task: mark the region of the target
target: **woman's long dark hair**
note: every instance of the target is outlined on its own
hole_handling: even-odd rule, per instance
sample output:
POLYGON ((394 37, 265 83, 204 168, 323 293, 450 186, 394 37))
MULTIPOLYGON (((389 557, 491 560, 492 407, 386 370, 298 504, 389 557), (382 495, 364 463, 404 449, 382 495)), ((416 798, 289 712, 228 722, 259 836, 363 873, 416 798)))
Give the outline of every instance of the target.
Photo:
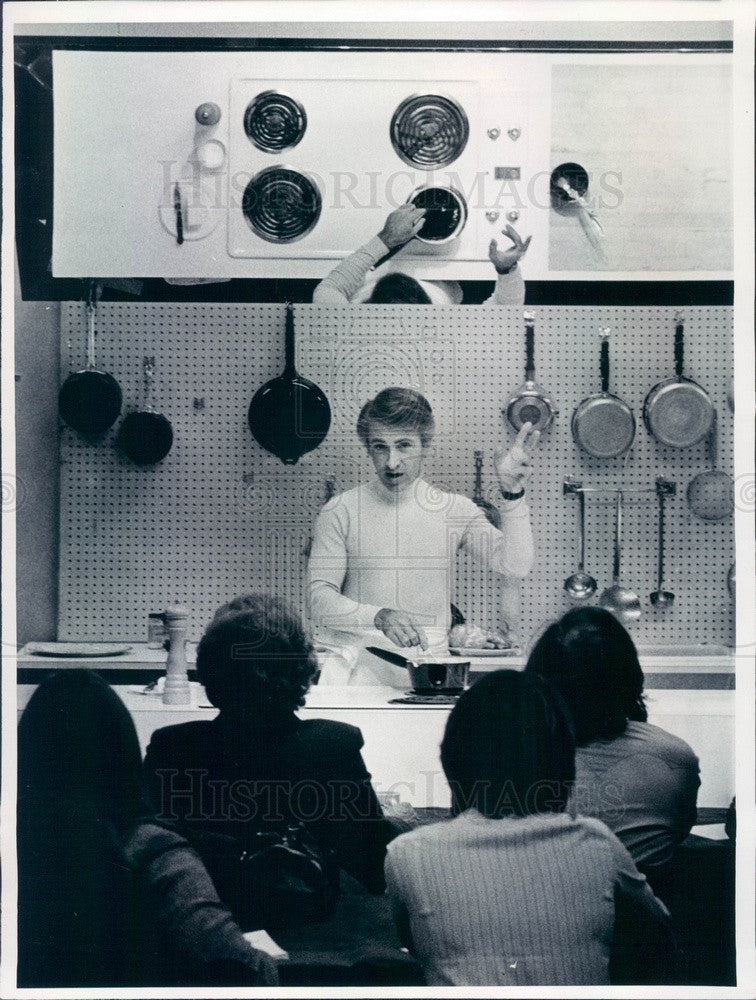
POLYGON ((500 670, 485 676, 463 694, 450 714, 441 747, 441 762, 452 792, 452 813, 457 814, 471 807, 490 818, 517 817, 565 810, 575 775, 575 743, 569 711, 551 686, 542 678, 512 670, 500 670))
POLYGON ((30 809, 38 808, 44 802, 85 811, 123 832, 146 810, 141 773, 141 753, 134 724, 123 702, 106 682, 90 671, 66 670, 46 678, 35 691, 23 713, 18 729, 18 804, 20 822, 30 809))
POLYGON ((558 621, 547 628, 534 647, 527 662, 526 671, 544 676, 555 686, 570 709, 574 719, 578 747, 599 739, 613 739, 625 730, 628 720, 648 721, 643 694, 644 677, 633 641, 624 627, 612 614, 602 608, 585 607, 570 610, 558 621))
POLYGON ((88 671, 66 670, 50 676, 40 684, 27 705, 18 727, 17 858, 18 862, 18 985, 39 987, 124 985, 150 981, 152 950, 162 955, 160 940, 146 929, 155 927, 152 913, 145 911, 132 868, 123 849, 131 828, 147 811, 141 783, 141 753, 134 724, 123 702, 103 679, 88 671))

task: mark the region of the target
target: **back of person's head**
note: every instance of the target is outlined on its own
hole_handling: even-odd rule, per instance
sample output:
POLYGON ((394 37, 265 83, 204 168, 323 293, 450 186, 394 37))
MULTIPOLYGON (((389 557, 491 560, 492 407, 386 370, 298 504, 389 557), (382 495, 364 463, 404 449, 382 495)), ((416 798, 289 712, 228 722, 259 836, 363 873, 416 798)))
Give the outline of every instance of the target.
POLYGON ((287 602, 268 594, 244 594, 219 608, 199 643, 196 663, 197 673, 211 703, 226 713, 264 715, 290 713, 302 704, 318 666, 313 647, 296 612, 287 602))
POLYGON ((431 304, 430 298, 418 281, 400 272, 392 272, 383 276, 377 281, 367 302, 377 304, 403 303, 408 304, 431 304))
POLYGON ((380 392, 363 406, 358 417, 357 426, 357 433, 363 444, 367 446, 370 434, 371 424, 376 423, 397 429, 406 429, 418 434, 424 447, 431 443, 435 429, 435 423, 431 407, 426 398, 414 389, 399 387, 388 387, 380 392))
POLYGON ((634 644, 626 629, 612 614, 602 608, 585 607, 570 610, 557 622, 548 627, 533 648, 526 666, 526 672, 539 674, 552 682, 572 712, 578 745, 582 746, 594 740, 615 738, 625 730, 628 720, 647 721, 647 715, 643 695, 643 675, 634 644))
POLYGON ((18 729, 18 788, 19 818, 54 803, 61 814, 67 809, 87 814, 123 830, 146 811, 141 774, 141 752, 133 721, 123 702, 105 681, 88 670, 67 670, 54 674, 42 681, 24 710, 18 729))
POLYGON ((539 676, 511 670, 501 670, 486 675, 461 695, 448 719, 441 747, 441 762, 452 792, 452 811, 456 814, 472 807, 489 818, 515 817, 564 811, 575 775, 575 741, 569 712, 553 688, 539 676))

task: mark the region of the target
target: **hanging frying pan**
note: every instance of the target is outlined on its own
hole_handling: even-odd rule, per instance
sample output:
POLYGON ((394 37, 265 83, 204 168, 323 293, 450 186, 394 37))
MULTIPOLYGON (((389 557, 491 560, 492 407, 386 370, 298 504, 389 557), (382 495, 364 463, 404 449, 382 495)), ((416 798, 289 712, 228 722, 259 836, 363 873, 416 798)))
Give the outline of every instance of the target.
POLYGON ((145 410, 129 413, 120 425, 116 441, 123 454, 137 465, 152 465, 166 457, 173 443, 173 430, 170 421, 163 415, 150 408, 150 392, 154 374, 155 357, 145 357, 143 362, 145 393, 145 410))
POLYGON ((111 374, 95 369, 95 327, 96 305, 102 287, 93 281, 89 284, 86 309, 88 337, 87 343, 88 367, 84 370, 69 374, 60 389, 58 401, 60 418, 70 427, 84 436, 95 437, 104 434, 113 424, 121 412, 122 400, 121 387, 111 374))
POLYGON ((675 376, 666 379, 654 386, 648 394, 644 403, 643 416, 648 431, 662 444, 680 448, 694 445, 704 439, 711 430, 714 413, 714 408, 706 391, 692 379, 683 376, 684 329, 683 317, 677 314, 674 341, 675 376))
POLYGON ((526 311, 524 315, 525 323, 526 360, 525 382, 508 403, 506 409, 506 416, 509 422, 518 432, 526 422, 531 423, 534 430, 543 431, 551 425, 556 411, 550 398, 535 380, 534 343, 534 316, 526 311))
POLYGON ((248 409, 248 423, 253 437, 265 449, 275 455, 285 464, 295 464, 302 455, 318 447, 327 435, 331 420, 331 411, 327 398, 317 385, 300 375, 295 368, 295 341, 293 307, 287 303, 285 335, 285 368, 281 375, 267 382, 255 394, 248 409))
POLYGON ((609 364, 608 329, 603 329, 602 334, 600 365, 602 391, 598 394, 584 399, 573 412, 571 424, 573 438, 580 449, 597 458, 612 458, 624 455, 632 446, 635 434, 635 419, 629 405, 609 391, 609 364))
POLYGON ((717 469, 717 427, 716 412, 715 410, 708 441, 709 458, 712 468, 698 474, 689 483, 687 489, 687 499, 689 507, 694 515, 706 521, 721 521, 731 516, 734 510, 734 485, 732 477, 722 470, 717 469))

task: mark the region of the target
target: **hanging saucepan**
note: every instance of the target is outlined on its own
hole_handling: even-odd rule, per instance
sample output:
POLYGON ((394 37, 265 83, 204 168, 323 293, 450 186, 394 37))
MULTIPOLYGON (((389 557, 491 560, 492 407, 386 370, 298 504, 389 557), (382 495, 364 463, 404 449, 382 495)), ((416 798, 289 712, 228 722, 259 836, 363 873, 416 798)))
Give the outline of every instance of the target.
POLYGON ((145 391, 145 409, 127 414, 119 428, 116 443, 125 456, 138 465, 152 465, 166 457, 173 443, 173 430, 170 421, 163 415, 150 408, 150 390, 154 375, 155 357, 145 357, 143 363, 145 391))
POLYGON ((281 375, 267 382, 255 394, 248 409, 248 423, 253 437, 265 449, 278 457, 285 464, 295 464, 302 455, 317 448, 325 438, 330 427, 331 413, 329 402, 319 387, 298 373, 295 366, 295 341, 293 307, 287 303, 285 335, 285 368, 281 375))
POLYGON ((675 367, 675 376, 668 378, 654 386, 646 397, 643 412, 644 421, 649 432, 662 444, 677 447, 688 447, 696 444, 705 438, 711 429, 714 411, 710 398, 704 389, 693 380, 683 375, 684 330, 683 319, 679 314, 676 319, 674 347, 675 367))
POLYGON ((721 521, 732 515, 734 508, 734 485, 732 477, 725 472, 716 468, 717 462, 717 427, 716 410, 714 414, 708 440, 709 459, 712 468, 698 474, 689 483, 687 489, 687 499, 689 507, 694 515, 706 521, 721 521))
POLYGON ((551 425, 556 411, 550 398, 535 380, 534 343, 534 316, 530 313, 524 313, 526 353, 525 382, 508 403, 506 409, 506 416, 509 422, 518 432, 526 422, 531 423, 534 430, 543 431, 551 425))
POLYGON ((580 449, 597 458, 612 458, 624 455, 632 446, 635 434, 635 420, 631 408, 623 400, 609 392, 609 366, 608 329, 603 329, 602 334, 600 365, 602 390, 600 394, 585 398, 573 412, 571 424, 573 438, 580 449))
POLYGON ((95 326, 96 306, 102 286, 92 281, 89 286, 87 301, 88 352, 88 367, 84 370, 70 374, 60 388, 58 402, 60 415, 63 421, 74 430, 87 437, 97 437, 105 433, 113 424, 121 412, 122 400, 121 387, 111 374, 95 369, 95 326))

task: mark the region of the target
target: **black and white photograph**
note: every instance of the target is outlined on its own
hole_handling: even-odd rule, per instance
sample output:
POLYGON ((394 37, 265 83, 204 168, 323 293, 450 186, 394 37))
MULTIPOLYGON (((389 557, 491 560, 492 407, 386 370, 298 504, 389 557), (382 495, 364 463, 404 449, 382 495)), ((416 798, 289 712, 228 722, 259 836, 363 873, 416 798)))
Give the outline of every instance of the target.
POLYGON ((430 2, 108 2, 3 4, 2 535, 2 891, 0 996, 158 996, 572 996, 751 997, 756 984, 754 937, 754 27, 754 0, 430 2))

